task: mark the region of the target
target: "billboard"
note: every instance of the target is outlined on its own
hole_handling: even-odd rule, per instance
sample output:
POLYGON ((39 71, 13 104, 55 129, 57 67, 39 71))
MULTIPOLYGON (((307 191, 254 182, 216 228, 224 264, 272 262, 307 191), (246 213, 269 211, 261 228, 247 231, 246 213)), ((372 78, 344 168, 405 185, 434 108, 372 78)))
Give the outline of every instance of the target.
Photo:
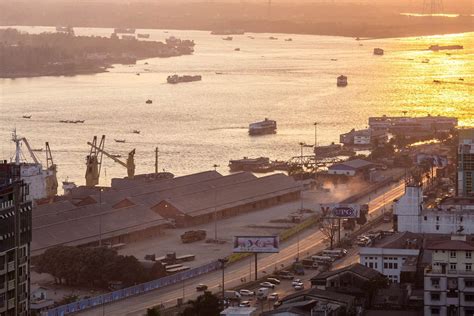
POLYGON ((356 204, 321 204, 321 211, 324 217, 337 218, 356 218, 360 217, 360 205, 356 204))
POLYGON ((236 253, 279 253, 279 236, 235 236, 233 244, 233 252, 236 253))
POLYGON ((426 161, 430 162, 434 167, 442 168, 446 167, 448 163, 448 159, 447 157, 442 155, 431 154, 419 153, 421 154, 417 154, 416 159, 417 164, 419 165, 426 161))

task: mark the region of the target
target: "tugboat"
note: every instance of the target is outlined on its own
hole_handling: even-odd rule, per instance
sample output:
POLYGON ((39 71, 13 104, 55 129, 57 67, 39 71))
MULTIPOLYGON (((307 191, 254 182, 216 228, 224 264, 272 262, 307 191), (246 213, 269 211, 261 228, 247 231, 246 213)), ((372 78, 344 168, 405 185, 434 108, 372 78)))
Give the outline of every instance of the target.
POLYGON ((235 48, 234 51, 240 51, 240 48, 235 48))
POLYGON ((348 85, 347 78, 347 76, 341 75, 337 78, 337 86, 340 87, 344 87, 348 85))
POLYGON ((271 40, 278 40, 278 38, 271 36, 268 38, 271 40))
POLYGON ((136 134, 140 134, 140 130, 133 130, 133 133, 136 134))
POLYGON ((124 139, 114 139, 115 142, 120 143, 124 143, 127 141, 124 139))
POLYGON ((198 81, 202 80, 202 76, 200 75, 187 75, 179 76, 176 74, 167 77, 167 83, 171 84, 175 84, 179 83, 188 82, 198 81))
POLYGON ((32 115, 23 115, 22 118, 27 119, 31 119, 32 115))
POLYGON ((146 104, 151 104, 154 102, 150 99, 149 98, 146 102, 146 104))
POLYGON ((253 136, 257 135, 274 134, 276 133, 277 125, 276 121, 265 118, 265 120, 249 124, 249 132, 248 130, 249 135, 253 136))
POLYGON ((376 55, 384 55, 384 50, 380 48, 374 48, 373 54, 376 55))
POLYGON ((233 39, 233 37, 229 36, 221 39, 228 41, 232 41, 233 39))

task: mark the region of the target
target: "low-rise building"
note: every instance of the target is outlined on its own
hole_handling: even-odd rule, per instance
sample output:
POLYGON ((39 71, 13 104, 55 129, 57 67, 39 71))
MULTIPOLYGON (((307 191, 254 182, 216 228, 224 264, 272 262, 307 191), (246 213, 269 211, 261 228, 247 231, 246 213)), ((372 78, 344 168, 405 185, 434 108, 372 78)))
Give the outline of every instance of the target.
POLYGON ((375 165, 371 162, 360 159, 354 159, 345 162, 339 163, 333 165, 328 168, 328 174, 337 175, 355 176, 356 174, 361 173, 368 170, 375 165))
POLYGON ((364 284, 370 280, 374 280, 384 276, 374 269, 365 266, 359 263, 354 263, 354 264, 335 270, 322 273, 316 276, 311 279, 311 285, 321 290, 326 290, 334 288, 342 288, 346 287, 355 288, 363 288, 364 284))
POLYGON ((428 208, 423 205, 423 191, 420 185, 408 185, 405 189, 405 194, 394 203, 394 226, 396 230, 402 232, 407 231, 415 233, 455 234, 474 234, 474 197, 457 197, 444 199, 434 208, 428 208))
POLYGON ((365 266, 376 270, 387 277, 392 282, 397 283, 401 281, 401 275, 402 271, 407 272, 416 272, 416 264, 422 247, 423 239, 422 235, 408 232, 403 233, 398 233, 385 237, 380 240, 376 240, 369 246, 361 247, 359 251, 360 259, 360 263, 365 266))
POLYGON ((435 315, 440 316, 457 315, 470 316, 474 315, 474 273, 473 269, 474 261, 474 241, 471 236, 469 238, 465 236, 453 236, 452 238, 439 241, 433 241, 426 247, 432 251, 432 259, 431 264, 425 269, 424 276, 424 315, 427 316, 435 315))
POLYGON ((340 143, 341 143, 347 146, 358 145, 370 145, 386 143, 388 140, 388 134, 383 130, 367 129, 357 130, 353 129, 349 132, 340 135, 340 143))

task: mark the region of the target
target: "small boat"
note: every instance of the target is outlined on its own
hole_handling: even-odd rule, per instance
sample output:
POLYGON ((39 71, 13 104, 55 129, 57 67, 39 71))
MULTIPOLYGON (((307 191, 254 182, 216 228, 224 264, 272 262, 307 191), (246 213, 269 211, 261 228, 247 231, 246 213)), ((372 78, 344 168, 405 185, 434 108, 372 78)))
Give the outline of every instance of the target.
POLYGON ((375 55, 384 55, 384 50, 380 48, 374 48, 373 53, 375 55))
POLYGON ((109 156, 116 158, 121 158, 121 155, 119 154, 112 154, 109 156))
POLYGON ((120 143, 124 143, 127 141, 124 139, 114 139, 115 142, 120 143))
POLYGON ((464 78, 460 78, 457 80, 461 81, 464 81, 464 78))
POLYGON ((221 39, 228 41, 232 41, 233 39, 233 37, 229 36, 221 39))
POLYGON ((340 87, 344 87, 348 85, 347 78, 347 76, 341 75, 337 78, 337 86, 340 87))
POLYGON ((137 76, 140 76, 140 73, 136 73, 137 76))
POLYGON ((337 61, 339 59, 332 58, 331 61, 337 61))
POLYGON ((186 82, 200 81, 202 80, 202 76, 200 75, 186 75, 180 76, 176 74, 172 75, 167 77, 167 83, 172 84, 174 84, 186 82))
POLYGON ((278 38, 271 36, 268 38, 271 40, 278 40, 278 38))
POLYGON ((222 73, 224 72, 215 72, 215 74, 220 75, 224 74, 222 73))
POLYGON ((447 50, 451 50, 462 49, 465 48, 461 45, 444 45, 446 46, 438 45, 431 45, 428 49, 432 51, 447 50))
POLYGON ((433 84, 434 83, 440 84, 442 82, 439 80, 433 80, 433 84))
POLYGON ((254 39, 256 38, 252 36, 248 36, 249 39, 254 39))
POLYGON ((356 40, 359 41, 360 41, 360 37, 356 37, 356 40))
POLYGON ((422 63, 428 63, 431 61, 428 59, 424 59, 423 58, 422 63))
POLYGON ((81 124, 85 122, 85 120, 75 120, 74 123, 81 123, 81 124))
POLYGON ((234 51, 240 51, 240 48, 235 48, 234 51))
POLYGON ((284 40, 288 42, 292 41, 292 38, 288 38, 286 39, 284 40))
POLYGON ((146 102, 146 104, 151 104, 154 102, 150 99, 149 98, 146 102))
POLYGON ((32 115, 23 115, 22 118, 27 119, 31 119, 32 115))
POLYGON ((31 150, 34 152, 42 152, 43 150, 43 148, 32 148, 31 150))
POLYGON ((133 133, 138 134, 140 134, 140 130, 133 130, 133 133))

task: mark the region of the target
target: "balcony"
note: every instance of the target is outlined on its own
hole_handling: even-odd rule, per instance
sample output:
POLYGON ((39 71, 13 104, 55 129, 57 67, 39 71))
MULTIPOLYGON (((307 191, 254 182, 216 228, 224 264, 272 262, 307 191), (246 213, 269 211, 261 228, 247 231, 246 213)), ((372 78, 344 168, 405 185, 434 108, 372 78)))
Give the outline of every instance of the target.
POLYGON ((427 274, 431 274, 450 275, 455 275, 459 276, 466 275, 474 275, 474 270, 462 270, 458 269, 454 270, 449 269, 445 269, 444 273, 443 270, 441 266, 434 266, 430 265, 425 268, 425 275, 427 274))
POLYGON ((23 283, 27 281, 27 275, 22 275, 24 276, 19 276, 18 281, 19 283, 23 283))
POLYGON ((12 281, 8 281, 7 290, 11 290, 15 288, 15 280, 10 280, 12 281))
POLYGON ((25 256, 24 256, 20 258, 19 261, 19 265, 24 264, 26 263, 28 258, 25 256))
POLYGON ((9 272, 14 271, 15 267, 15 262, 13 261, 9 262, 8 261, 7 267, 7 271, 9 272))
POLYGON ((10 299, 8 301, 7 308, 10 309, 15 307, 15 298, 10 299))

